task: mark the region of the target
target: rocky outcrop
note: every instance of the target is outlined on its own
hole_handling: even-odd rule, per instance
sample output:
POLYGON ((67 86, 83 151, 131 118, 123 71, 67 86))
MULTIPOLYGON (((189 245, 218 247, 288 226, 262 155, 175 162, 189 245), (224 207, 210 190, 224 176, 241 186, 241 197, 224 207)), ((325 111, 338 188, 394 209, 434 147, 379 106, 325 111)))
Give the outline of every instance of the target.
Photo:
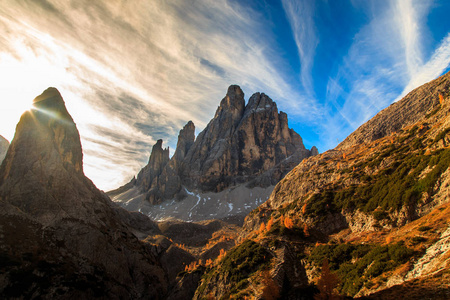
MULTIPOLYGON (((183 182, 189 187, 203 191, 211 191, 218 192, 228 187, 250 181, 267 171, 273 168, 292 155, 299 153, 298 162, 310 155, 310 151, 306 150, 299 135, 288 127, 286 114, 278 111, 276 104, 265 94, 256 93, 250 98, 248 104, 244 106, 243 94, 239 87, 231 86, 213 118, 195 142, 190 153, 186 157, 186 168, 182 176, 188 179, 183 182)), ((280 176, 272 181, 280 180, 280 176)), ((269 182, 266 186, 274 183, 269 182)))
MULTIPOLYGON (((34 100, 34 108, 24 113, 17 126, 15 137, 0 168, 0 255, 5 262, 0 277, 0 295, 16 298, 103 298, 108 299, 131 298, 148 298, 161 299, 166 292, 167 282, 165 273, 147 246, 139 242, 128 226, 121 219, 129 213, 117 208, 83 173, 82 152, 79 134, 59 92, 54 88, 49 88, 34 100)), ((138 219, 131 216, 127 219, 131 223, 138 219)), ((150 231, 150 225, 141 225, 150 231)))
POLYGON ((156 199, 160 198, 162 193, 160 187, 160 177, 167 164, 169 161, 169 148, 163 149, 162 146, 162 142, 161 138, 153 147, 149 160, 148 164, 140 171, 136 179, 135 184, 141 187, 143 191, 146 191, 146 199, 152 203, 156 202, 156 199))
POLYGON ((0 165, 6 155, 7 151, 9 147, 9 142, 4 137, 0 135, 0 165))
MULTIPOLYGON (((228 188, 242 184, 247 184, 251 187, 268 187, 275 184, 288 172, 303 159, 314 154, 318 154, 317 148, 313 147, 311 151, 304 148, 301 137, 293 130, 289 128, 287 115, 283 112, 279 112, 276 103, 266 95, 262 93, 256 93, 250 97, 247 105, 245 105, 244 94, 239 86, 233 85, 228 88, 227 95, 222 99, 214 117, 196 139, 194 135, 195 129, 194 125, 191 121, 180 131, 176 150, 170 161, 161 146, 161 139, 153 148, 149 163, 139 174, 136 181, 127 187, 136 186, 145 194, 145 199, 156 205, 167 199, 180 198, 186 197, 186 191, 183 186, 191 191, 204 192, 220 192, 228 188), (153 157, 160 157, 163 152, 164 159, 158 159, 156 165, 153 157)), ((111 191, 109 195, 116 195, 124 192, 127 188, 123 187, 115 191, 111 191)), ((122 202, 129 199, 117 199, 122 202)))

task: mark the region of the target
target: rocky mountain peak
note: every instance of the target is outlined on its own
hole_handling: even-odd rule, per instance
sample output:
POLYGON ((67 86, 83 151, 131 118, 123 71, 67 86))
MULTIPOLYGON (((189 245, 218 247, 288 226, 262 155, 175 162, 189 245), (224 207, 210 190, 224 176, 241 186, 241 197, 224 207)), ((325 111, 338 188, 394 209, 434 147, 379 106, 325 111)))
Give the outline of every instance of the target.
POLYGON ((160 175, 165 167, 169 161, 169 149, 167 148, 163 149, 162 146, 163 140, 159 139, 153 147, 150 155, 148 164, 140 171, 136 179, 136 183, 142 186, 147 190, 151 189, 153 181, 160 175))
MULTIPOLYGON (((450 72, 408 93, 404 98, 385 109, 355 131, 336 148, 302 161, 277 184, 268 200, 247 216, 244 225, 249 237, 265 226, 277 224, 277 229, 268 230, 257 237, 261 245, 269 245, 274 254, 286 247, 285 240, 293 250, 301 240, 302 246, 295 251, 304 254, 309 262, 303 264, 306 276, 304 282, 315 282, 324 278, 313 269, 319 268, 325 259, 335 265, 329 269, 337 273, 341 284, 336 289, 342 298, 369 299, 397 299, 448 298, 448 294, 439 294, 441 290, 448 291, 449 254, 450 244, 448 223, 444 222, 450 210, 450 148, 450 72), (382 262, 391 251, 399 251, 404 258, 386 258, 396 263, 388 266, 382 262), (342 259, 349 253, 356 253, 355 249, 365 249, 363 254, 342 259), (385 249, 382 255, 379 249, 385 249)), ((310 154, 318 154, 317 148, 313 147, 310 154)), ((201 289, 207 294, 210 290, 201 289)), ((283 258, 285 264, 291 263, 283 258)))
POLYGON ((61 95, 57 89, 53 87, 50 87, 48 88, 42 92, 42 94, 37 96, 33 101, 33 104, 37 104, 42 101, 44 100, 53 99, 54 102, 64 102, 61 95))
POLYGON ((41 297, 45 299, 55 298, 55 291, 59 290, 57 298, 67 298, 88 299, 97 294, 106 299, 123 298, 134 298, 138 295, 146 295, 153 299, 160 299, 166 291, 165 275, 155 258, 133 234, 127 224, 134 218, 131 214, 115 206, 107 196, 102 192, 83 174, 82 161, 82 151, 79 134, 75 124, 65 107, 64 101, 56 89, 50 88, 35 99, 34 108, 23 114, 16 128, 16 132, 0 170, 0 257, 15 263, 2 266, 3 279, 0 285, 0 295, 7 295, 8 289, 25 298, 41 297), (23 285, 23 278, 27 278, 28 283, 23 285), (15 276, 19 270, 22 277, 15 276))
MULTIPOLYGON (((180 132, 176 151, 171 160, 167 164, 168 156, 153 163, 154 153, 162 153, 162 149, 160 140, 153 148, 149 164, 141 170, 135 182, 129 186, 137 186, 149 201, 153 204, 158 204, 167 199, 182 198, 188 195, 193 195, 191 191, 219 193, 228 188, 244 184, 249 184, 249 188, 258 187, 267 188, 275 184, 290 170, 303 159, 311 155, 311 152, 304 147, 301 137, 293 130, 288 127, 288 116, 283 112, 278 112, 276 103, 264 93, 256 93, 251 96, 247 105, 245 106, 244 94, 238 85, 233 85, 228 88, 226 96, 222 99, 214 117, 195 140, 195 125, 189 121, 180 132)), ((110 193, 116 197, 119 190, 123 192, 125 187, 110 193)), ((114 199, 120 199, 119 195, 114 199)))
POLYGON ((33 101, 33 109, 41 112, 48 115, 54 121, 61 121, 66 120, 70 122, 74 122, 70 115, 67 111, 64 101, 61 95, 57 89, 52 86, 44 91, 41 95, 37 96, 33 101))
MULTIPOLYGON (((223 125, 226 130, 233 130, 237 125, 244 111, 245 107, 245 103, 244 94, 240 87, 236 85, 233 85, 229 87, 226 95, 221 101, 214 118, 212 121, 217 120, 223 125)), ((212 126, 212 129, 215 129, 215 126, 212 126)))
POLYGON ((163 140, 159 139, 156 144, 152 147, 152 151, 150 156, 149 159, 149 164, 155 167, 165 163, 169 160, 169 148, 167 148, 163 149, 162 146, 163 140))
POLYGON ((178 138, 177 146, 175 151, 174 156, 177 161, 182 161, 194 143, 195 139, 195 126, 193 122, 189 121, 183 128, 179 133, 178 138))
POLYGON ((226 96, 221 102, 219 106, 225 108, 223 109, 230 108, 234 108, 240 110, 245 106, 244 94, 241 88, 237 85, 232 85, 228 88, 226 96))
POLYGON ((58 219, 53 213, 56 208, 59 212, 57 217, 75 216, 86 212, 81 208, 82 204, 77 199, 83 194, 88 200, 91 196, 90 190, 95 186, 84 176, 82 164, 82 151, 79 134, 75 124, 66 109, 63 99, 57 90, 53 88, 47 90, 35 99, 34 108, 23 114, 16 128, 16 133, 9 150, 0 169, 0 186, 4 199, 17 206, 24 211, 32 214, 43 222, 52 222, 58 219))

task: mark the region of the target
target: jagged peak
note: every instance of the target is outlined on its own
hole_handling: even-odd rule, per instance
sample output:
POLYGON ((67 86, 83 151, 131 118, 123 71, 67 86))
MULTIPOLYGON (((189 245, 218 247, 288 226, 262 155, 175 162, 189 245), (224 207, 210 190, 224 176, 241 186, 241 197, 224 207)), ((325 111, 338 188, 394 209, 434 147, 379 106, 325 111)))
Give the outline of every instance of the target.
POLYGON ((226 96, 225 96, 222 100, 216 114, 222 111, 227 111, 234 110, 243 111, 245 106, 244 93, 241 88, 237 85, 232 85, 228 88, 226 96))
POLYGON ((254 112, 261 112, 263 111, 276 109, 278 111, 276 103, 268 96, 266 94, 257 92, 252 95, 249 100, 245 110, 245 114, 251 113, 254 112))
POLYGON ((192 127, 195 131, 195 123, 194 125, 193 121, 189 120, 191 121, 187 121, 189 122, 187 123, 186 124, 183 128, 182 130, 184 131, 185 130, 192 129, 192 127))
POLYGON ((233 97, 234 96, 242 96, 242 98, 244 94, 241 88, 237 85, 230 85, 228 88, 227 92, 227 96, 233 97))
POLYGON ((33 103, 34 104, 36 104, 43 101, 52 98, 50 99, 62 100, 62 96, 61 95, 57 89, 53 87, 50 87, 48 88, 38 96, 34 98, 33 103))
POLYGON ((63 99, 60 93, 57 89, 53 87, 49 87, 40 95, 36 97, 33 101, 33 106, 32 110, 34 114, 38 114, 42 117, 44 116, 49 117, 50 120, 59 121, 68 121, 73 124, 73 120, 68 112, 63 99), (40 112, 40 114, 37 113, 40 112))
POLYGON ((153 147, 153 148, 157 147, 155 148, 161 148, 162 150, 162 146, 163 140, 162 139, 158 139, 156 143, 153 147))
POLYGON ((152 150, 150 154, 149 161, 148 163, 153 165, 154 163, 160 164, 161 159, 162 160, 166 162, 165 163, 169 160, 169 148, 164 148, 162 147, 163 141, 162 139, 158 139, 156 143, 153 145, 152 150))

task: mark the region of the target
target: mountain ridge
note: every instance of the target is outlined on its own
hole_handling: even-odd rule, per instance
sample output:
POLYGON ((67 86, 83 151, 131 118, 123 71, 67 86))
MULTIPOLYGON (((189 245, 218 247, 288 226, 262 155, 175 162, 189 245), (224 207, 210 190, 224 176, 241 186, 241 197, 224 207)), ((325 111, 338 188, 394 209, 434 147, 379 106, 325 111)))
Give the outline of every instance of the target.
MULTIPOLYGON (((194 202, 197 196, 206 200, 200 204, 207 208, 211 192, 215 195, 237 188, 244 190, 239 194, 247 194, 251 197, 253 188, 258 187, 267 190, 259 198, 266 199, 272 188, 284 175, 304 158, 318 154, 316 146, 309 150, 304 147, 301 137, 293 130, 289 128, 287 115, 283 112, 279 112, 276 103, 263 93, 253 93, 246 106, 243 92, 238 85, 231 85, 216 111, 214 116, 201 133, 195 139, 195 126, 190 120, 180 131, 174 156, 169 160, 168 149, 162 149, 162 139, 154 145, 148 163, 130 183, 116 190, 107 192, 114 200, 129 209, 141 209, 151 214, 152 208, 145 201, 162 208, 158 209, 165 216, 171 210, 177 211, 179 206, 170 204, 172 208, 168 208, 162 205, 168 200, 189 198, 192 203, 188 210, 195 209, 200 202, 194 202)), ((243 204, 224 202, 220 211, 231 205, 238 205, 241 211, 236 213, 242 214, 255 206, 254 198, 243 204)), ((224 211, 205 218, 227 216, 224 211)))

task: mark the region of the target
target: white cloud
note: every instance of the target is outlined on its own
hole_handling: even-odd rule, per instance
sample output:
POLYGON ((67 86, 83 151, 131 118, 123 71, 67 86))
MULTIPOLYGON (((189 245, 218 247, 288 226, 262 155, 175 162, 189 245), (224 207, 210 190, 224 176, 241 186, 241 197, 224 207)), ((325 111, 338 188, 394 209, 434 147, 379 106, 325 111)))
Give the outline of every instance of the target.
MULTIPOLYGON (((365 11, 370 18, 368 23, 362 27, 354 37, 354 41, 335 75, 329 79, 327 97, 329 110, 336 108, 338 112, 324 127, 326 131, 337 126, 345 137, 380 110, 393 102, 399 95, 400 91, 404 90, 403 95, 408 91, 434 78, 443 72, 448 64, 449 51, 447 37, 429 61, 424 62, 424 50, 427 16, 431 6, 431 1, 398 0, 389 2, 379 1, 354 1, 354 5, 359 9, 365 11)), ((330 147, 336 145, 332 141, 328 141, 330 147)))
MULTIPOLYGON (((277 67, 282 61, 269 46, 273 38, 257 12, 226 1, 203 0, 190 2, 180 1, 21 1, 7 0, 0 8, 0 27, 3 33, 0 37, 0 59, 4 56, 12 61, 18 77, 14 78, 3 72, 5 80, 0 83, 0 91, 5 92, 8 86, 15 86, 7 91, 11 97, 31 100, 49 86, 56 86, 61 92, 68 108, 79 128, 85 153, 85 173, 102 189, 112 189, 130 179, 147 161, 151 143, 160 138, 165 139, 165 145, 175 146, 178 131, 189 119, 195 122, 197 129, 203 128, 211 117, 230 84, 239 84, 247 92, 263 91, 275 99, 280 108, 308 120, 320 113, 314 103, 285 82, 277 67), (33 85, 33 96, 22 94, 23 86, 33 85), (26 73, 20 84, 12 83, 26 73), (37 77, 39 84, 32 83, 37 77)), ((2 124, 0 131, 11 130, 15 125, 2 124)))
POLYGON ((412 77, 400 95, 395 101, 399 100, 409 92, 415 88, 427 82, 428 82, 442 74, 450 65, 450 32, 441 42, 440 44, 433 53, 431 57, 425 64, 421 65, 412 77))
POLYGON ((314 95, 314 85, 311 73, 312 68, 314 64, 315 51, 317 46, 319 43, 319 39, 317 36, 313 17, 314 15, 314 1, 305 1, 283 0, 282 3, 293 33, 297 48, 301 66, 300 75, 303 86, 308 95, 310 96, 314 95))

